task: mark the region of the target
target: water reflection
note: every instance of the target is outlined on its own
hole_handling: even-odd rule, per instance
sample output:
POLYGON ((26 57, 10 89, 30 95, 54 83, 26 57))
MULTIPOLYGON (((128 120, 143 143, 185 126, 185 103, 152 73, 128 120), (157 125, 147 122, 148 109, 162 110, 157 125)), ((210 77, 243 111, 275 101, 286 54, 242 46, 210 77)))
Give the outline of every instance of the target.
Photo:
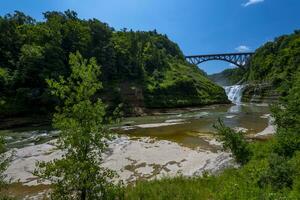
POLYGON ((230 107, 227 112, 230 113, 238 113, 242 112, 242 105, 234 105, 230 107))

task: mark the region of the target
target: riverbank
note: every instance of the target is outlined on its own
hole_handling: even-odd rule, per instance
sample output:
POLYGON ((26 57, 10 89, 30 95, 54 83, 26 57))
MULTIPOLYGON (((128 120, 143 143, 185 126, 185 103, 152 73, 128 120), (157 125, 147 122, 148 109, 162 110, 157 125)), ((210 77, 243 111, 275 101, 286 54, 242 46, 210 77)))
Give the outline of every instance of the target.
POLYGON ((0 117, 0 130, 10 130, 23 129, 35 127, 39 128, 40 127, 50 127, 51 125, 51 117, 46 115, 36 115, 34 116, 15 117, 0 117))
MULTIPOLYGON (((248 104, 250 105, 214 105, 197 108, 171 109, 160 110, 149 116, 125 118, 120 126, 114 130, 119 133, 116 139, 110 143, 107 153, 104 157, 103 166, 107 167, 116 171, 120 176, 118 180, 122 180, 126 183, 134 183, 138 180, 148 180, 159 179, 167 177, 176 177, 181 175, 188 177, 200 176, 205 172, 209 172, 215 174, 231 166, 235 165, 229 152, 222 152, 221 144, 215 139, 213 125, 218 118, 222 118, 227 125, 238 130, 244 130, 249 137, 262 132, 268 128, 269 120, 268 107, 264 105, 248 104)), ((9 192, 16 190, 21 191, 26 190, 28 196, 31 190, 33 196, 44 191, 46 187, 47 182, 41 185, 36 178, 32 174, 36 161, 49 161, 55 158, 61 157, 63 153, 56 149, 54 140, 57 136, 57 132, 49 130, 22 130, 19 132, 4 132, 8 145, 15 154, 13 161, 6 172, 13 181, 20 181, 20 183, 11 185, 9 192)))

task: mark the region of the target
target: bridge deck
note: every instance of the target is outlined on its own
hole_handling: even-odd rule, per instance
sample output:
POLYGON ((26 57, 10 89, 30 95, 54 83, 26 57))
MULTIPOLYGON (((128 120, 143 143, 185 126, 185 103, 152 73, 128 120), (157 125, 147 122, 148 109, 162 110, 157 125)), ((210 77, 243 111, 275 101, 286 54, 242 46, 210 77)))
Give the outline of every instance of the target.
POLYGON ((205 54, 197 55, 185 56, 185 58, 201 57, 205 57, 216 56, 229 56, 233 55, 231 56, 238 55, 252 55, 255 53, 253 52, 242 52, 240 53, 231 53, 215 54, 205 54))

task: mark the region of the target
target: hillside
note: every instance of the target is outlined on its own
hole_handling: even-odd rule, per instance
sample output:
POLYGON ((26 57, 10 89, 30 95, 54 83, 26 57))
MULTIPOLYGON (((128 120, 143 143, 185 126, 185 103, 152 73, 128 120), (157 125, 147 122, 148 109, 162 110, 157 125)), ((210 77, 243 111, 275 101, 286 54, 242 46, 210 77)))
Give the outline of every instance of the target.
POLYGON ((154 31, 147 32, 126 30, 116 31, 108 25, 95 19, 83 20, 78 18, 76 13, 69 10, 63 13, 59 12, 44 12, 44 20, 39 22, 21 12, 17 12, 0 17, 0 87, 1 115, 48 114, 58 102, 48 91, 45 79, 53 78, 57 79, 70 73, 70 68, 68 64, 68 58, 70 53, 78 51, 86 58, 95 57, 102 70, 102 74, 99 78, 104 87, 103 93, 99 95, 112 107, 123 102, 125 113, 142 114, 146 108, 177 107, 202 105, 228 102, 223 89, 212 82, 197 67, 187 63, 178 45, 169 40, 166 35, 162 35, 154 31))
POLYGON ((257 83, 263 83, 265 82, 270 83, 276 88, 284 95, 292 85, 295 81, 297 72, 300 72, 300 31, 296 31, 292 34, 288 35, 284 35, 277 38, 272 42, 268 42, 260 48, 256 50, 255 54, 252 59, 250 67, 244 77, 247 82, 257 83))
POLYGON ((248 68, 245 70, 238 68, 225 70, 221 73, 215 74, 209 76, 211 80, 222 85, 233 85, 239 83, 243 83, 248 85, 243 94, 243 101, 261 102, 264 101, 272 103, 277 100, 279 96, 286 96, 287 92, 293 85, 295 83, 296 75, 300 70, 300 31, 296 31, 289 35, 284 35, 274 39, 272 42, 268 42, 261 47, 257 49, 248 68))
POLYGON ((244 70, 242 70, 239 68, 235 68, 231 69, 227 69, 219 73, 213 74, 208 76, 210 80, 219 84, 220 85, 224 86, 233 85, 237 83, 242 81, 243 77, 244 70))

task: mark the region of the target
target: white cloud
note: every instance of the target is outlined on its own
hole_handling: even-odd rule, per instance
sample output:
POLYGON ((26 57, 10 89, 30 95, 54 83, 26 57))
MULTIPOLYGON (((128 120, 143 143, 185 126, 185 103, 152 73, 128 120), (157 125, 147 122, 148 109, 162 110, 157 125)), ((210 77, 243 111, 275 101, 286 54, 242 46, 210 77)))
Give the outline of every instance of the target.
POLYGON ((248 46, 242 45, 234 49, 237 51, 240 52, 245 52, 250 51, 250 48, 248 46))
POLYGON ((248 6, 260 3, 264 2, 264 0, 248 0, 248 2, 244 4, 241 4, 245 7, 249 7, 248 6))

